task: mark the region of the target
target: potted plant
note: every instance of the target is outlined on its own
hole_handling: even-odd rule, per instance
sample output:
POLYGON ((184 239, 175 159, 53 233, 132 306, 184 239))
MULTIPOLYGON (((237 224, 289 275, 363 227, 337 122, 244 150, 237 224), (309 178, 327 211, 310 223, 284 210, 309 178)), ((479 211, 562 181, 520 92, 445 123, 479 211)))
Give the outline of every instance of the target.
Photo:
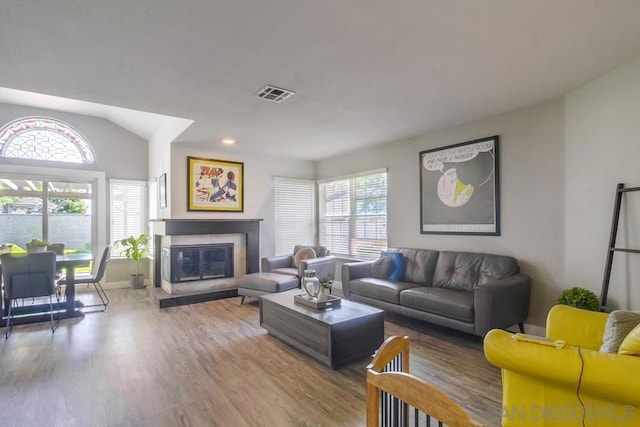
POLYGON ((116 242, 116 244, 123 248, 123 254, 129 259, 133 259, 136 263, 136 274, 132 274, 130 277, 131 281, 131 287, 134 288, 139 289, 144 287, 144 281, 145 277, 143 273, 140 273, 140 261, 147 256, 148 244, 148 238, 145 234, 141 234, 139 237, 131 236, 116 242))
POLYGON ((26 243, 26 251, 29 252, 45 252, 47 249, 48 242, 38 239, 33 238, 30 242, 26 243))
POLYGON ((321 286, 327 290, 331 290, 333 282, 333 276, 331 275, 329 275, 322 278, 320 278, 320 286, 321 286))
POLYGON ((593 311, 600 311, 600 304, 596 294, 587 289, 580 287, 573 287, 563 291, 558 298, 558 304, 567 305, 582 309, 593 311))

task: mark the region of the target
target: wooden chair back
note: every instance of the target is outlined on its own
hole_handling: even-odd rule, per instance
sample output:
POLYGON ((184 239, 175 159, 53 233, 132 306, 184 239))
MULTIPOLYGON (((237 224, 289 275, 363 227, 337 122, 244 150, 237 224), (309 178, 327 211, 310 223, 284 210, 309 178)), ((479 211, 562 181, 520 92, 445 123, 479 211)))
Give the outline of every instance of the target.
POLYGON ((378 350, 371 363, 367 366, 366 415, 367 427, 390 426, 426 426, 477 427, 483 425, 468 416, 461 408, 444 393, 431 384, 409 373, 409 337, 392 336, 387 339, 378 350))

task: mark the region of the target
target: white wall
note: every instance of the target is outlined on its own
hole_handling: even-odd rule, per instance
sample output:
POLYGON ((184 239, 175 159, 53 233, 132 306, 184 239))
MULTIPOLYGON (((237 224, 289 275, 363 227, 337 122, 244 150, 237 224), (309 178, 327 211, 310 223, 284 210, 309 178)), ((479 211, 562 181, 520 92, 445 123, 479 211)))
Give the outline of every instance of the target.
POLYGON ((552 303, 562 285, 563 265, 563 141, 563 102, 554 101, 447 130, 391 143, 318 162, 318 173, 320 178, 383 167, 388 167, 388 234, 390 247, 409 247, 496 253, 516 257, 520 262, 521 270, 533 278, 532 307, 528 323, 543 326, 546 310, 552 303), (420 235, 419 151, 490 136, 500 134, 500 188, 501 236, 420 235))
MULTIPOLYGON (((148 163, 149 161, 149 181, 156 179, 159 187, 159 177, 163 174, 167 173, 167 183, 169 179, 169 174, 171 167, 171 142, 180 134, 194 122, 191 120, 181 119, 173 117, 167 117, 160 127, 150 139, 148 144, 149 148, 148 163)), ((161 207, 159 201, 157 207, 157 212, 150 213, 150 217, 159 218, 171 218, 171 203, 167 203, 166 207, 161 207)), ((167 201, 171 199, 171 189, 168 184, 166 190, 167 201)))
MULTIPOLYGON (((601 290, 613 211, 616 183, 625 183, 627 187, 640 187, 640 57, 633 61, 573 92, 566 97, 566 154, 564 167, 565 195, 565 276, 567 285, 579 285, 591 289, 599 295, 601 290)), ((615 253, 608 302, 612 306, 620 308, 640 309, 640 254, 615 253)), ((640 191, 624 195, 617 246, 640 249, 640 191)))
POLYGON ((275 226, 274 217, 274 197, 272 180, 274 176, 310 179, 315 179, 315 165, 311 162, 262 156, 253 156, 220 150, 205 150, 182 144, 172 144, 171 153, 171 171, 168 177, 171 197, 172 219, 202 219, 206 218, 263 219, 260 225, 260 257, 273 256, 275 251, 274 230, 275 226), (244 163, 244 212, 240 213, 218 212, 187 212, 187 160, 188 156, 216 159, 244 163))

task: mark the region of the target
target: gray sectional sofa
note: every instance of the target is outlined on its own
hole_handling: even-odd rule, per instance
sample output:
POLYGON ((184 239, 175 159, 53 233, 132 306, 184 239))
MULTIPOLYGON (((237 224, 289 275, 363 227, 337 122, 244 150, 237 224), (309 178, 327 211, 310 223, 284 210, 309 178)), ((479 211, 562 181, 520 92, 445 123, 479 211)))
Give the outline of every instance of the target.
POLYGON ((346 298, 436 324, 480 336, 495 328, 506 328, 517 324, 523 332, 523 323, 528 314, 531 282, 529 277, 520 273, 519 265, 514 257, 480 253, 441 251, 423 249, 402 248, 389 250, 401 252, 404 260, 404 277, 400 280, 391 280, 380 277, 374 261, 347 263, 342 265, 342 286, 346 298), (373 276, 372 270, 377 273, 378 277, 373 276))

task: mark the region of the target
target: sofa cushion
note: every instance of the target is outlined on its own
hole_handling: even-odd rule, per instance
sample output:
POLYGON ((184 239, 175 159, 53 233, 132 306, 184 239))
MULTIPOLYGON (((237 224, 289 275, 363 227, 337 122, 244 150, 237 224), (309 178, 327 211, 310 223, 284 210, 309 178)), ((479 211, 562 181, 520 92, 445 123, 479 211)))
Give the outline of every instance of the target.
POLYGON ((401 291, 417 286, 412 283, 371 278, 362 278, 352 280, 350 281, 350 291, 354 294, 395 304, 400 304, 400 299, 399 295, 401 291))
POLYGON ((388 277, 389 280, 404 281, 404 277, 405 261, 402 252, 396 251, 381 251, 381 257, 387 257, 393 260, 394 267, 388 277))
POLYGON ((431 286, 433 282, 434 271, 439 254, 439 251, 424 249, 400 248, 399 251, 403 254, 405 262, 405 281, 427 286, 431 286))
POLYGON ((293 261, 293 263, 294 267, 298 268, 301 261, 305 260, 310 259, 316 258, 316 253, 314 249, 310 247, 306 247, 308 248, 303 248, 298 251, 294 254, 293 261))
POLYGON ((439 288, 451 289, 468 292, 472 292, 478 282, 480 265, 482 261, 482 255, 469 253, 442 251, 439 255, 435 268, 433 286, 439 288))
POLYGON ((287 275, 294 276, 298 276, 298 270, 299 269, 290 267, 291 268, 278 268, 270 270, 271 274, 272 273, 287 275))
POLYGON ((479 272, 478 284, 482 284, 490 281, 508 278, 516 275, 520 273, 520 269, 517 261, 514 257, 500 255, 488 254, 482 254, 482 261, 479 272))
POLYGON ((400 296, 400 304, 403 306, 446 317, 466 322, 473 323, 474 321, 473 297, 472 293, 453 290, 444 288, 424 287, 415 287, 401 291, 400 296))
POLYGON ((615 310, 610 313, 605 326, 605 331, 603 337, 603 343, 600 348, 600 352, 611 353, 617 353, 622 342, 625 338, 640 322, 640 312, 636 311, 619 310, 615 310))
POLYGON ((636 356, 640 356, 640 323, 627 335, 621 344, 619 349, 618 354, 636 356))
POLYGON ((484 283, 494 280, 507 278, 519 273, 519 267, 515 258, 507 256, 477 253, 442 251, 439 255, 437 261, 434 274, 433 285, 435 287, 458 290, 472 293, 478 283, 484 283))
POLYGON ((316 253, 316 257, 324 257, 329 255, 330 251, 324 246, 312 246, 296 245, 294 248, 293 255, 294 255, 300 250, 304 248, 311 247, 315 252, 316 253))
POLYGON ((386 279, 390 276, 393 271, 395 267, 394 261, 391 258, 383 256, 374 261, 371 265, 371 273, 372 277, 380 279, 386 279))

